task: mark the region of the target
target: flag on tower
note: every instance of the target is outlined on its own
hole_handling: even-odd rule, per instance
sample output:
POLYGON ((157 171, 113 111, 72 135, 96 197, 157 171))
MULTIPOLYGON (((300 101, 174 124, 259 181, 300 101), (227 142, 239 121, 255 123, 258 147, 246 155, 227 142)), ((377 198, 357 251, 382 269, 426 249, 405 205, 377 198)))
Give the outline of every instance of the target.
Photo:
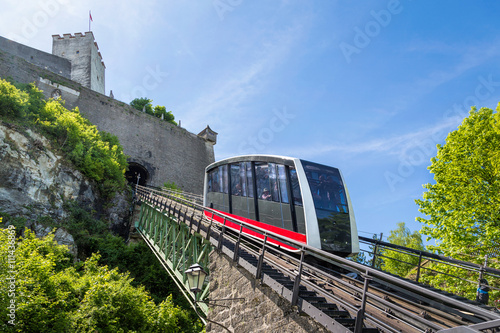
POLYGON ((91 16, 91 12, 89 9, 89 31, 91 31, 91 22, 93 22, 92 15, 91 16))

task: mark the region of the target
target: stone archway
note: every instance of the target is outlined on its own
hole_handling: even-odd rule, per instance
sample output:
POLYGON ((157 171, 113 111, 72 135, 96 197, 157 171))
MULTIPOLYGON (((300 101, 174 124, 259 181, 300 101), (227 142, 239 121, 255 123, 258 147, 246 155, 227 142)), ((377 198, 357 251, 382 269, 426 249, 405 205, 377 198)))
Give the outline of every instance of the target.
POLYGON ((129 168, 125 175, 126 178, 129 183, 142 185, 142 186, 146 185, 148 180, 150 179, 149 173, 145 167, 137 163, 133 162, 129 162, 129 168))

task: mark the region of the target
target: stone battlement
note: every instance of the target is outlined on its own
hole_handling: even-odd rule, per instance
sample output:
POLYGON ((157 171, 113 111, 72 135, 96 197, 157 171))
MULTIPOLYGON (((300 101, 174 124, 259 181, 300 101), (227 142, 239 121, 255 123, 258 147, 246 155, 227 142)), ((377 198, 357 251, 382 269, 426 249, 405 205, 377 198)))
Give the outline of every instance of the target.
POLYGON ((80 38, 87 38, 92 37, 92 40, 94 40, 94 38, 93 33, 89 31, 90 32, 80 33, 75 33, 74 35, 70 33, 63 34, 62 38, 59 34, 52 35, 54 41, 56 39, 61 39, 80 38))
POLYGON ((80 83, 84 86, 103 94, 105 93, 105 70, 106 66, 102 60, 102 56, 99 51, 99 47, 95 41, 93 33, 89 31, 84 33, 75 33, 73 36, 71 33, 52 35, 53 40, 52 47, 52 54, 69 60, 72 66, 71 77, 72 80, 80 83))
POLYGON ((102 60, 102 56, 100 52, 99 53, 99 48, 97 42, 95 42, 95 39, 93 34, 90 30, 89 32, 81 33, 81 32, 73 34, 69 33, 63 34, 63 36, 56 34, 52 35, 53 41, 66 40, 68 40, 76 38, 80 38, 84 39, 88 38, 92 40, 97 50, 97 53, 100 59, 103 66, 105 67, 105 65, 103 61, 102 60))

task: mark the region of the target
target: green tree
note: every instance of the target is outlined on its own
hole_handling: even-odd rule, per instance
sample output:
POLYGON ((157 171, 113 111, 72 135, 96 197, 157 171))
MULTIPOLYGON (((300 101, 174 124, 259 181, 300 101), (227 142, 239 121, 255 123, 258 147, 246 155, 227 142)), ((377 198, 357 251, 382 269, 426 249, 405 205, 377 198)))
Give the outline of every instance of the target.
MULTIPOLYGON (((367 261, 368 265, 377 269, 381 269, 381 268, 383 264, 383 259, 381 256, 381 251, 380 246, 376 244, 377 245, 370 245, 369 247, 369 251, 372 255, 370 259, 368 260, 367 261)), ((373 234, 372 239, 381 241, 382 239, 382 234, 380 234, 380 238, 375 234, 373 234)))
POLYGON ((178 192, 182 192, 182 188, 176 184, 172 181, 173 182, 164 183, 163 188, 167 189, 168 190, 178 192))
POLYGON ((348 259, 361 264, 365 265, 369 265, 369 262, 366 256, 365 252, 364 252, 360 250, 360 252, 348 258, 348 259))
POLYGON ((178 124, 174 121, 175 117, 171 111, 166 112, 166 107, 164 106, 157 105, 153 108, 152 100, 147 98, 135 98, 130 104, 131 106, 140 111, 145 111, 145 112, 158 118, 162 118, 163 115, 163 120, 168 122, 174 125, 178 124))
POLYGON ((156 106, 155 107, 155 116, 159 118, 161 118, 163 114, 163 120, 164 120, 172 124, 177 126, 177 122, 174 121, 175 117, 171 110, 167 112, 167 108, 163 106, 158 105, 156 106))
POLYGON ((29 96, 28 94, 19 90, 13 85, 7 81, 0 79, 0 115, 5 116, 11 118, 20 118, 24 117, 28 108, 28 104, 29 96))
MULTIPOLYGON (((132 242, 127 244, 123 238, 112 234, 106 221, 96 219, 76 202, 66 202, 64 208, 70 214, 61 224, 73 237, 78 249, 78 259, 84 261, 94 253, 99 252, 101 256, 99 263, 110 268, 118 268, 121 273, 129 272, 132 279, 131 285, 136 286, 143 285, 150 294, 153 300, 158 304, 172 293, 175 304, 191 311, 191 306, 179 290, 175 283, 150 249, 144 242, 132 242)), ((4 221, 13 224, 24 226, 25 219, 15 218, 0 211, 0 217, 4 216, 4 221)), ((51 223, 44 222, 43 225, 51 225, 51 223)))
POLYGON ((195 332, 201 330, 201 325, 191 321, 185 311, 173 305, 171 296, 156 306, 143 287, 133 287, 129 276, 117 270, 98 265, 99 255, 93 255, 83 265, 79 264, 73 265, 66 246, 58 245, 54 240, 52 234, 40 240, 26 228, 25 237, 15 241, 13 228, 0 229, 0 281, 10 281, 0 285, 0 331, 5 332, 180 332, 195 332), (11 312, 9 307, 13 299, 15 310, 11 312), (14 252, 14 257, 8 256, 14 252))
POLYGON ((160 118, 162 117, 163 114, 164 120, 167 113, 166 108, 167 107, 158 105, 154 107, 154 113, 155 117, 160 118))
POLYGON ((110 197, 117 189, 124 188, 126 181, 124 176, 127 166, 126 156, 123 154, 123 150, 116 136, 100 131, 79 113, 78 109, 68 110, 61 105, 60 101, 50 100, 43 107, 36 116, 36 122, 46 131, 51 135, 56 138, 61 145, 61 148, 75 165, 79 169, 87 176, 97 181, 102 193, 110 197))
POLYGON ((116 190, 124 189, 126 185, 124 174, 128 165, 122 148, 116 136, 100 131, 79 113, 78 107, 72 110, 65 109, 63 101, 51 99, 45 102, 42 92, 32 84, 17 84, 18 88, 8 81, 0 79, 0 116, 9 118, 28 126, 35 127, 50 139, 59 144, 60 148, 77 168, 90 178, 96 180, 102 194, 106 197, 112 197, 116 190))
POLYGON ((157 105, 154 109, 154 115, 159 118, 161 118, 163 114, 163 120, 164 120, 175 125, 177 125, 177 124, 174 119, 175 119, 174 115, 173 115, 172 111, 166 111, 166 107, 157 105))
POLYGON ((143 110, 147 113, 154 116, 154 112, 152 104, 152 100, 147 98, 136 98, 130 102, 130 105, 136 109, 140 111, 144 111, 143 110))
MULTIPOLYGON (((447 256, 466 261, 482 264, 489 249, 497 247, 500 242, 500 165, 500 126, 499 105, 496 112, 488 108, 472 109, 468 117, 464 119, 459 128, 449 134, 444 145, 438 145, 437 156, 433 158, 429 171, 434 174, 435 184, 423 185, 427 190, 423 195, 423 200, 416 200, 420 211, 427 216, 416 219, 424 224, 421 233, 436 240, 436 245, 429 248, 447 256)), ((471 298, 475 296, 475 286, 463 281, 454 280, 444 275, 427 278, 428 283, 438 286, 444 287, 448 290, 471 298)), ((451 267, 443 267, 441 271, 477 282, 477 274, 460 272, 451 267)), ((490 260, 489 267, 500 268, 500 262, 490 260)), ((500 281, 489 281, 490 284, 497 285, 500 281)), ((492 300, 499 295, 491 295, 492 300)))
POLYGON ((478 111, 472 107, 469 117, 465 119, 458 129, 449 134, 444 145, 438 145, 437 157, 432 158, 432 165, 428 168, 434 175, 435 184, 427 184, 423 186, 428 190, 423 195, 423 200, 416 200, 420 211, 428 217, 416 219, 425 225, 421 232, 437 241, 437 246, 431 247, 448 256, 468 261, 476 261, 480 264, 488 250, 500 244, 500 168, 500 115, 487 108, 482 108, 478 111))
MULTIPOLYGON (((382 268, 383 270, 402 277, 406 277, 409 271, 418 265, 419 258, 413 255, 407 254, 394 250, 385 248, 380 252, 384 257, 382 268)), ((417 231, 413 232, 407 227, 404 222, 399 222, 395 230, 391 230, 388 240, 389 243, 410 248, 417 250, 424 250, 424 247, 421 234, 417 231)))

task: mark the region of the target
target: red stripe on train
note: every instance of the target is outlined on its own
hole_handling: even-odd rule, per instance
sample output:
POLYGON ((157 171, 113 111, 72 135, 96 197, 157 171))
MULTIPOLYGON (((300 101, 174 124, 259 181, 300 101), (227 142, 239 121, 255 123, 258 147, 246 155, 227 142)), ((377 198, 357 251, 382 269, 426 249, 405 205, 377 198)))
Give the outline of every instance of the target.
MULTIPOLYGON (((281 228, 246 218, 224 212, 216 210, 215 211, 221 213, 238 220, 245 222, 249 224, 269 231, 283 236, 297 241, 301 243, 307 244, 307 240, 306 235, 281 228)), ((290 246, 271 238, 268 238, 268 241, 273 244, 284 248, 290 251, 297 251, 298 249, 294 247, 290 246)), ((264 235, 255 231, 250 230, 247 228, 243 228, 242 231, 245 234, 255 237, 259 239, 264 239, 264 235)), ((226 221, 226 226, 238 231, 240 230, 240 226, 235 223, 230 221, 226 221)), ((214 215, 214 221, 223 224, 224 222, 224 218, 218 215, 214 215)), ((212 213, 209 211, 204 211, 205 216, 209 219, 212 217, 212 213)))

